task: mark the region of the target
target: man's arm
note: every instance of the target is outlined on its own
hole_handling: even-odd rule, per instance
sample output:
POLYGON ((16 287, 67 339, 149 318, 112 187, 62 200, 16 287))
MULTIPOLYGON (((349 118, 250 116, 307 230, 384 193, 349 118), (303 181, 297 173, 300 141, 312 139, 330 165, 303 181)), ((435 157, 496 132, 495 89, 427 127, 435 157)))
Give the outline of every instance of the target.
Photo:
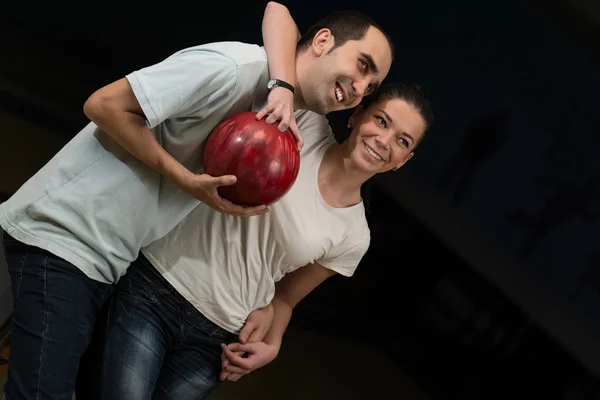
POLYGON ((84 105, 84 113, 92 121, 135 157, 177 185, 183 190, 214 209, 235 215, 254 215, 266 211, 266 207, 244 207, 236 205, 220 197, 217 191, 218 186, 235 184, 235 176, 212 177, 205 174, 198 175, 189 170, 163 148, 156 138, 151 128, 170 118, 184 118, 194 113, 201 114, 221 105, 223 99, 227 98, 234 85, 237 68, 228 64, 229 60, 225 57, 201 51, 188 51, 130 75, 98 90, 90 96, 84 105))
POLYGON ((127 79, 123 78, 98 90, 90 96, 84 105, 84 112, 87 117, 135 157, 172 181, 182 188, 189 188, 194 178, 194 174, 182 165, 163 148, 156 139, 151 129, 147 126, 145 116, 139 103, 127 79))

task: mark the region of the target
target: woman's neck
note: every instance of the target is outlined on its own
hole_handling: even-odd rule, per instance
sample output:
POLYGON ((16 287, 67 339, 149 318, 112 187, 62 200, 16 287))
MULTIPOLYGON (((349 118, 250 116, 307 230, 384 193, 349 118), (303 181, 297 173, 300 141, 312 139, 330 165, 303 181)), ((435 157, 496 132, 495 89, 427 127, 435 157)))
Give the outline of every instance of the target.
POLYGON ((318 171, 318 180, 319 188, 324 199, 330 206, 339 208, 348 207, 356 204, 361 201, 361 195, 360 190, 363 183, 373 176, 357 169, 350 160, 350 156, 346 147, 346 142, 342 144, 335 143, 327 149, 318 171))

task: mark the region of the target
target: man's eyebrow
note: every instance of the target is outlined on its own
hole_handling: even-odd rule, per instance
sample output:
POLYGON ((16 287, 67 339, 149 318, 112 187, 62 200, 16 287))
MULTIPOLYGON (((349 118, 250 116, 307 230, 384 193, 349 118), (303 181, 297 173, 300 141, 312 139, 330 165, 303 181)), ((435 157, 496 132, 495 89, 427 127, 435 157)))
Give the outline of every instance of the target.
POLYGON ((378 73, 380 71, 379 70, 373 59, 373 57, 369 54, 365 53, 361 53, 361 55, 366 61, 369 66, 369 67, 374 73, 378 73))

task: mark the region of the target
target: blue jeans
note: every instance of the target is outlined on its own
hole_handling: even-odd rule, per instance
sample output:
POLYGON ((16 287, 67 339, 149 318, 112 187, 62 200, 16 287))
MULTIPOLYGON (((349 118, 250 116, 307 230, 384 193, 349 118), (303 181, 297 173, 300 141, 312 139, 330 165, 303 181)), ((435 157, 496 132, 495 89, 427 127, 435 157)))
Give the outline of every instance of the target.
POLYGON ((221 368, 221 343, 229 343, 236 340, 236 336, 222 329, 207 319, 173 288, 141 254, 116 286, 113 296, 104 311, 104 323, 102 328, 98 324, 98 329, 80 372, 80 378, 90 389, 89 398, 99 398, 107 400, 186 399, 204 399, 218 387, 221 368))
POLYGON ((11 400, 29 400, 33 399, 56 400, 70 400, 74 391, 79 362, 91 338, 97 314, 112 290, 112 285, 106 284, 92 280, 73 265, 41 249, 24 244, 4 233, 3 243, 12 285, 14 308, 12 322, 11 345, 8 369, 8 378, 4 388, 6 399, 11 400))

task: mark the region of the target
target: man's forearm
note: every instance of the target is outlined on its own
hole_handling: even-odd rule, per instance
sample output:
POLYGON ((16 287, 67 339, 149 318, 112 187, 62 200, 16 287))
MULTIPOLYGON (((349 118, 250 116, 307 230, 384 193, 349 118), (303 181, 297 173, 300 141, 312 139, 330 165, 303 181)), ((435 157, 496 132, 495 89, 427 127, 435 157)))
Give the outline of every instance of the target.
POLYGON ((292 313, 292 307, 285 302, 275 297, 272 302, 274 309, 274 318, 270 329, 264 339, 264 342, 271 345, 275 345, 279 348, 281 345, 283 336, 291 319, 292 313))
POLYGON ((87 102, 84 110, 86 115, 104 131, 132 155, 175 183, 180 187, 185 186, 186 181, 192 173, 167 152, 158 142, 150 128, 148 128, 143 117, 135 113, 122 110, 112 110, 109 105, 102 104, 102 100, 91 104, 87 102))

